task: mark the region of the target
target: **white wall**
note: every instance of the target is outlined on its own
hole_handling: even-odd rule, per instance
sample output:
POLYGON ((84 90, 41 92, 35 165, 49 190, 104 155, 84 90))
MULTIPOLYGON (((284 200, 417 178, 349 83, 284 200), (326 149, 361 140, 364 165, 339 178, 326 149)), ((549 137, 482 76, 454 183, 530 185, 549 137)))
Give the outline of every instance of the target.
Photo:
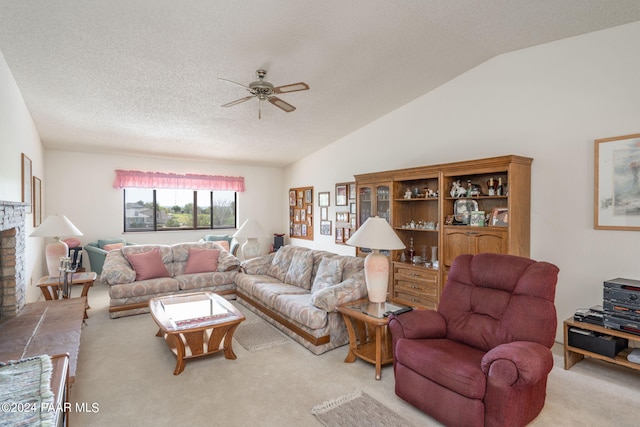
POLYGON ((280 225, 286 206, 286 193, 281 190, 283 186, 283 169, 233 165, 210 162, 189 161, 144 157, 107 155, 47 150, 45 156, 47 180, 44 184, 48 212, 66 215, 84 234, 80 239, 83 244, 101 239, 124 236, 128 241, 141 244, 148 243, 168 244, 189 241, 196 241, 206 234, 233 234, 235 229, 225 230, 146 232, 123 232, 123 190, 113 189, 116 169, 240 176, 244 176, 246 191, 238 194, 238 227, 249 217, 257 218, 267 234, 260 240, 266 252, 273 241, 273 233, 284 233, 280 225))
MULTIPOLYGON (((640 278, 640 232, 593 230, 594 139, 640 133, 640 87, 638 83, 640 22, 510 53, 495 58, 287 168, 285 178, 285 188, 313 184, 316 191, 330 191, 333 198, 335 182, 350 181, 355 174, 509 154, 516 154, 534 158, 532 169, 532 233, 531 258, 555 263, 560 269, 556 300, 559 322, 573 314, 575 308, 602 304, 602 281, 616 277, 640 278)), ((346 250, 333 244, 332 236, 320 236, 316 220, 316 245, 328 250, 346 250)), ((294 239, 295 244, 308 245, 305 241, 294 239)), ((563 340, 559 326, 557 340, 563 340)))
MULTIPOLYGON (((0 53, 0 200, 22 202, 21 159, 21 152, 32 160, 32 174, 44 180, 43 150, 38 133, 20 92, 1 52, 0 53)), ((26 237, 26 270, 27 290, 26 297, 27 301, 37 300, 41 294, 35 284, 40 277, 45 274, 44 261, 44 242, 39 238, 26 237)), ((26 214, 26 233, 27 237, 33 230, 33 214, 26 214)))

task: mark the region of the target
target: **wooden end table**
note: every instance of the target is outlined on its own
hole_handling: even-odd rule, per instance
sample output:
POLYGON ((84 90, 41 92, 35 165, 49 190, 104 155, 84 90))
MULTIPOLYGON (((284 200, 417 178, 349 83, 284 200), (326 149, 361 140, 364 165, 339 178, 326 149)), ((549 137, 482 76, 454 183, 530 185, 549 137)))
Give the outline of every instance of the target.
POLYGON ((164 338, 172 352, 176 355, 177 359, 174 375, 178 375, 185 369, 185 359, 203 356, 223 351, 226 359, 236 360, 232 347, 233 334, 240 323, 245 320, 245 316, 235 307, 223 297, 211 292, 194 292, 154 298, 149 301, 150 312, 159 329, 156 336, 164 338))
MULTIPOLYGON (((93 286, 94 282, 97 278, 97 274, 94 272, 81 272, 72 274, 70 285, 82 285, 81 297, 85 297, 86 301, 86 306, 84 318, 87 319, 88 317, 86 310, 91 308, 88 302, 88 295, 89 289, 93 286)), ((58 299, 58 291, 63 284, 60 280, 60 277, 53 277, 45 276, 38 280, 37 284, 46 300, 53 300, 58 299)), ((67 298, 70 296, 66 296, 63 298, 67 298)))
POLYGON ((395 303, 386 302, 382 303, 371 303, 367 298, 339 306, 335 309, 341 313, 347 327, 349 338, 349 351, 344 363, 352 363, 359 358, 375 365, 375 379, 380 381, 382 366, 393 362, 392 340, 387 327, 388 321, 386 313, 400 309, 405 307, 395 303))

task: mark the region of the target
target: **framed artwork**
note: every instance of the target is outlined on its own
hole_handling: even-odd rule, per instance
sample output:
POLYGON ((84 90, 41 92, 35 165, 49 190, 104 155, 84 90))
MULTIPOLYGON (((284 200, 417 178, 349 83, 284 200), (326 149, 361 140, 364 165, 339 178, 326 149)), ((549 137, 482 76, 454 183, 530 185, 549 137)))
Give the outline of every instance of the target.
POLYGON ((329 220, 321 220, 320 223, 320 234, 323 235, 331 235, 332 222, 329 220))
POLYGON ((321 214, 321 218, 320 219, 324 221, 328 220, 328 207, 321 207, 320 210, 321 214))
POLYGON ((21 155, 22 187, 22 202, 29 204, 25 208, 25 213, 31 213, 32 211, 32 172, 32 164, 31 159, 23 153, 21 155))
POLYGON ((302 239, 313 240, 314 229, 313 224, 313 187, 289 188, 289 221, 290 225, 289 236, 302 239))
POLYGON ((336 184, 336 206, 347 206, 347 192, 348 184, 336 184))
POLYGON ((357 207, 355 202, 352 202, 349 204, 350 208, 350 213, 354 215, 357 213, 357 207))
POLYGON ((349 222, 349 212, 336 212, 336 222, 349 222))
POLYGON ((330 204, 330 192, 319 192, 318 195, 318 206, 323 207, 328 207, 330 204))
POLYGON ((640 134, 629 135, 595 140, 594 229, 625 230, 633 230, 640 231, 640 134))
POLYGON ((41 203, 42 201, 41 186, 42 188, 41 180, 37 177, 33 175, 33 200, 32 204, 33 210, 33 223, 34 227, 40 226, 42 219, 42 207, 41 203))
POLYGON ((343 228, 336 227, 335 241, 338 243, 343 243, 343 228))
POLYGON ((350 183, 349 184, 349 199, 351 200, 355 200, 356 198, 356 183, 354 182, 350 183))
POLYGON ((485 224, 485 212, 483 211, 474 211, 470 213, 470 221, 469 225, 472 226, 478 226, 483 227, 485 224))
POLYGON ((508 208, 504 207, 497 207, 493 209, 491 216, 491 225, 494 226, 504 226, 504 227, 508 226, 508 208))

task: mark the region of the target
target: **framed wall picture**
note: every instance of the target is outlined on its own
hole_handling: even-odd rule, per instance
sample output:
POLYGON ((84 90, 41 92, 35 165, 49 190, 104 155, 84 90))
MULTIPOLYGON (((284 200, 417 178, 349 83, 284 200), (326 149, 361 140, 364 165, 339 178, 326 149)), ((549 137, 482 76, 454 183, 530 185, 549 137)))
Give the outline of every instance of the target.
POLYGON ((32 211, 32 172, 32 163, 30 158, 23 153, 21 155, 22 188, 22 202, 29 204, 25 208, 25 213, 31 213, 32 211))
POLYGON ((320 234, 323 235, 331 235, 332 221, 328 220, 321 220, 320 223, 320 234))
POLYGON ((328 207, 330 204, 330 192, 319 192, 318 195, 318 206, 323 207, 328 207))
POLYGON ((343 243, 343 228, 339 227, 336 227, 335 241, 338 243, 343 243))
POLYGON ((640 231, 640 134, 629 135, 595 140, 594 229, 625 230, 633 230, 640 231))
POLYGON ((33 223, 34 227, 40 226, 42 219, 42 203, 41 186, 42 188, 41 180, 37 177, 33 175, 33 199, 32 203, 33 211, 33 223))
POLYGON ((336 206, 347 206, 348 196, 348 183, 345 183, 341 184, 336 184, 336 206))
POLYGON ((313 224, 313 187, 289 188, 289 220, 290 226, 289 235, 292 237, 309 240, 313 240, 314 229, 313 224))
POLYGON ((296 206, 296 193, 294 190, 290 190, 289 193, 289 206, 296 206))
POLYGON ((321 218, 320 219, 324 221, 328 220, 328 207, 321 207, 320 210, 321 214, 321 218))
POLYGON ((356 183, 354 182, 350 183, 349 184, 349 200, 355 200, 356 198, 356 183))

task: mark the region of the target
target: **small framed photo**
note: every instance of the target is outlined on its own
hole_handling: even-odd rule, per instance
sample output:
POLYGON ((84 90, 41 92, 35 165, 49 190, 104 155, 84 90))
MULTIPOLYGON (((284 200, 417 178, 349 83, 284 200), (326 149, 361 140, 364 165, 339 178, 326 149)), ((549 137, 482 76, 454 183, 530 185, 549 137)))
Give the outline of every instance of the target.
POLYGON ((336 212, 336 222, 349 222, 349 212, 336 212))
POLYGON ((300 220, 301 222, 305 222, 306 220, 306 211, 305 209, 301 209, 300 212, 300 220))
POLYGON ((332 221, 328 220, 321 220, 320 223, 320 234, 323 235, 331 235, 332 221))
POLYGON ((347 190, 348 184, 336 184, 336 206, 347 206, 347 190))
POLYGON ((472 211, 470 214, 470 221, 469 225, 472 226, 477 226, 481 227, 485 226, 485 212, 483 211, 472 211))
POLYGON ((297 210, 296 208, 294 216, 294 221, 296 222, 300 222, 301 218, 300 213, 301 212, 298 208, 297 210))
POLYGON ((305 189, 305 203, 311 203, 313 202, 312 191, 311 189, 307 189, 306 191, 305 189))
POLYGON ((345 243, 349 240, 351 232, 352 231, 348 228, 344 228, 343 233, 343 238, 345 243))
POLYGON ((324 221, 328 220, 328 207, 321 207, 320 210, 321 214, 321 218, 320 219, 324 221))
POLYGON ((27 203, 25 207, 25 213, 31 213, 33 200, 32 199, 32 162, 30 158, 23 153, 21 155, 22 186, 22 202, 27 203))
POLYGON ((350 228, 352 229, 356 229, 356 226, 357 218, 354 214, 351 218, 350 223, 350 228))
POLYGON ((508 208, 504 207, 498 207, 493 209, 491 216, 491 226, 501 226, 505 227, 508 226, 508 208))
POLYGON ((301 227, 301 235, 303 236, 307 236, 307 226, 306 224, 302 224, 301 227))
POLYGON ((296 194, 295 190, 290 190, 289 193, 289 205, 292 206, 296 206, 296 194))
POLYGON ((309 204, 308 206, 307 204, 307 215, 312 215, 313 211, 313 205, 309 204))
POLYGON ((351 202, 349 205, 350 207, 350 213, 354 215, 357 213, 357 206, 355 202, 351 202))
POLYGON ((343 228, 339 227, 336 227, 335 241, 338 243, 343 243, 343 228))
POLYGON ((319 192, 318 195, 318 206, 323 207, 328 207, 330 204, 330 192, 319 192))
POLYGON ((356 198, 356 183, 354 182, 349 184, 349 199, 351 200, 355 200, 356 198))
POLYGON ((42 209, 41 180, 37 177, 33 175, 33 200, 32 204, 33 208, 33 224, 35 228, 41 224, 42 216, 42 209))

